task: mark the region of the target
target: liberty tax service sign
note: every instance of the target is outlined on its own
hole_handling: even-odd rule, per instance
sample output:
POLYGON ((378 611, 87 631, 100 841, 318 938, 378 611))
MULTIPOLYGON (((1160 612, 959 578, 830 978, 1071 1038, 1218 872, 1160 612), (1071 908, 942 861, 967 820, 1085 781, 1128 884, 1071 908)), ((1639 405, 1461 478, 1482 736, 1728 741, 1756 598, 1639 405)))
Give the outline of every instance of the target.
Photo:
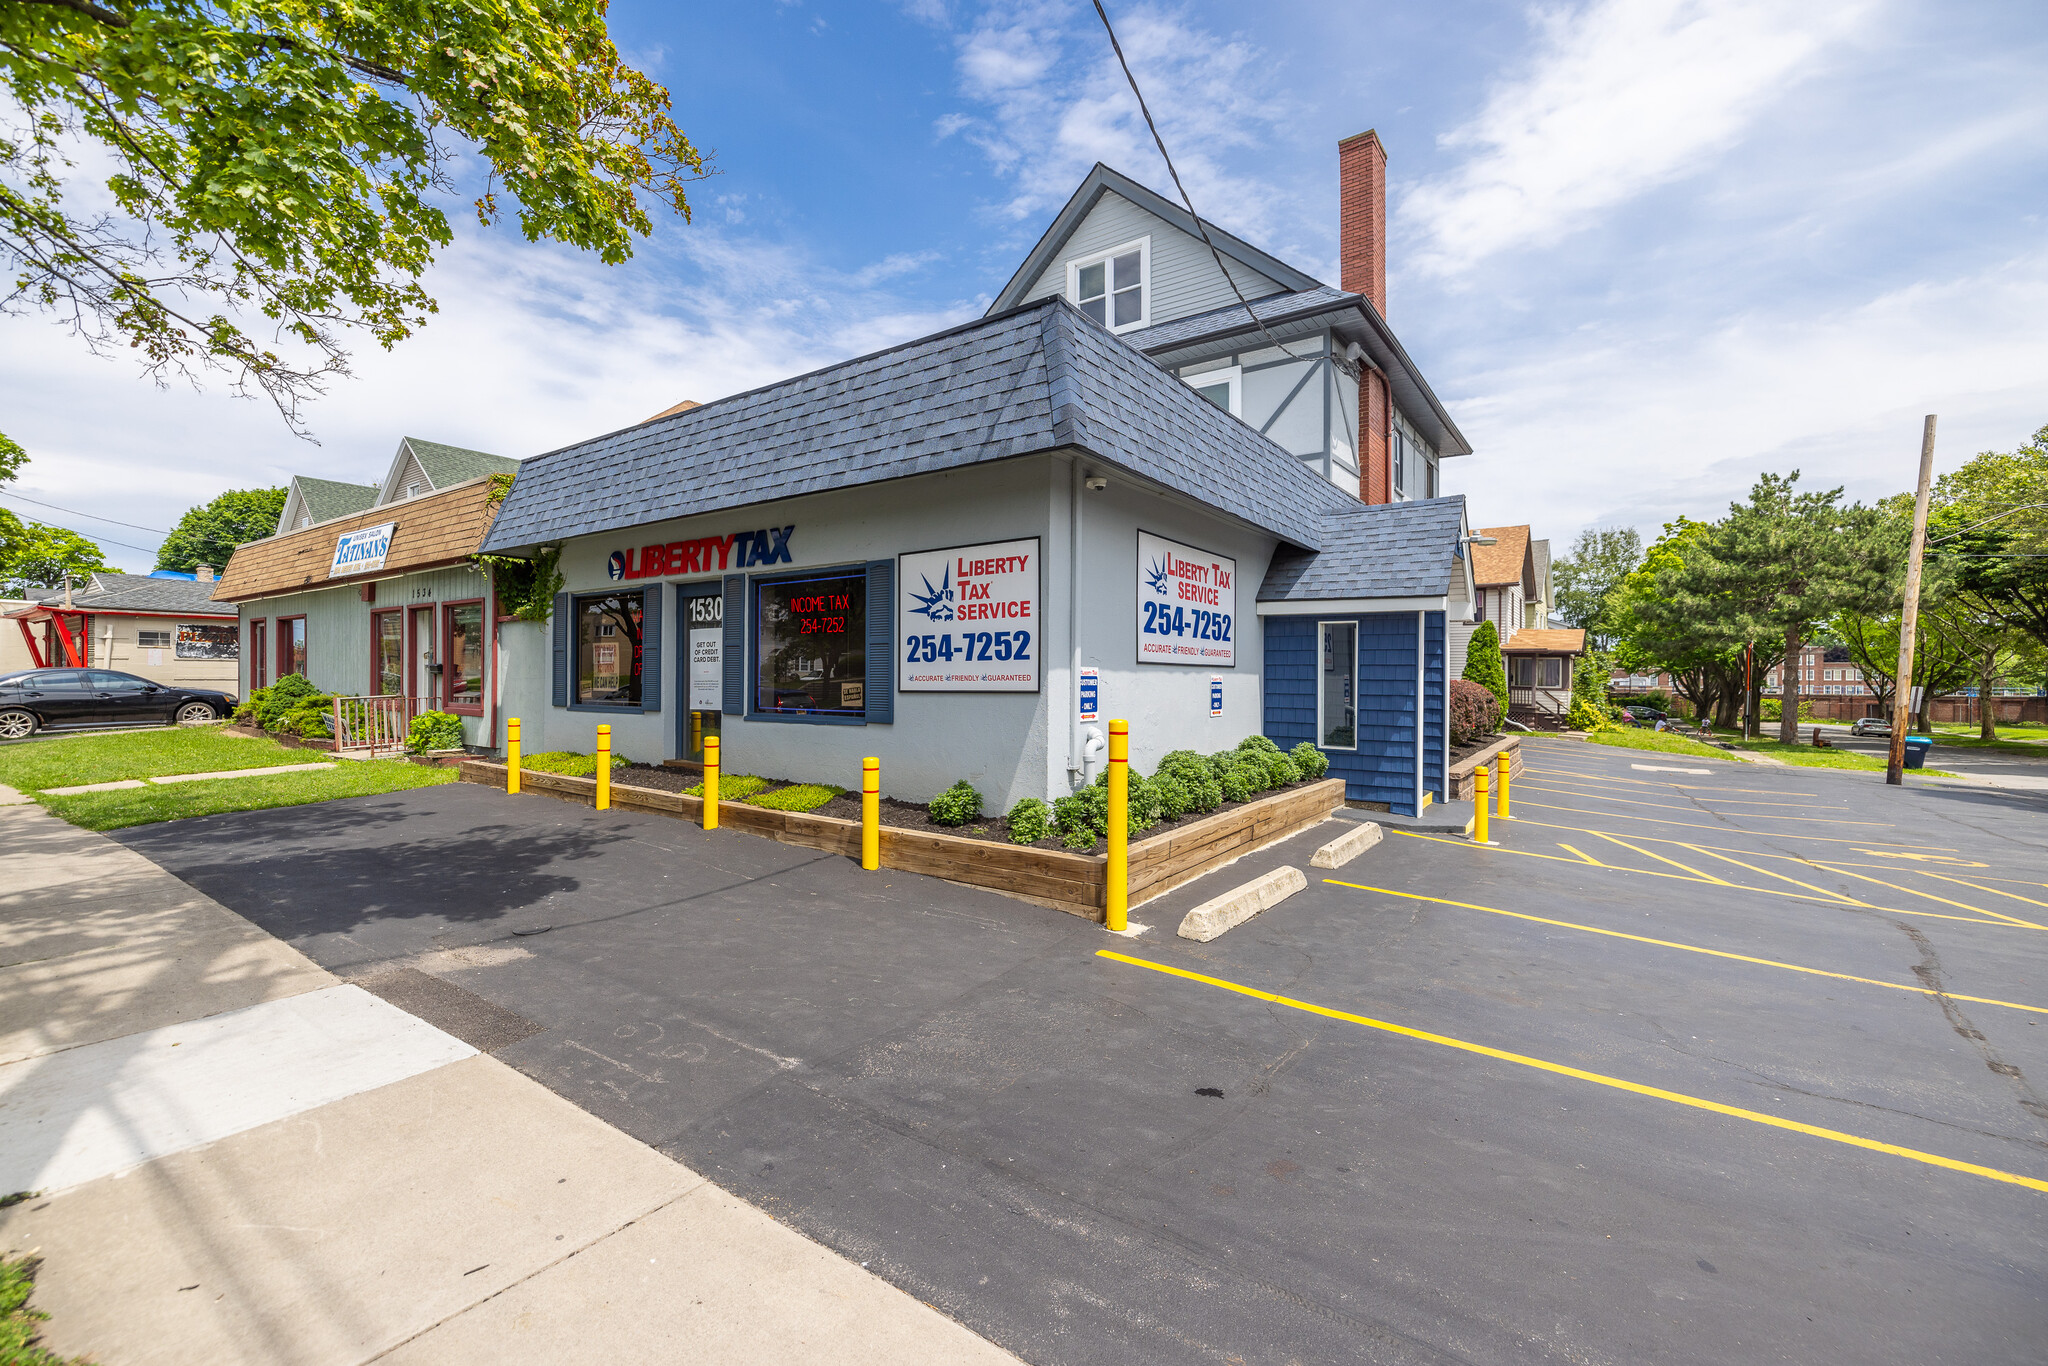
POLYGON ((900 691, 1036 692, 1040 686, 1039 539, 1034 537, 898 556, 900 691))
POLYGON ((381 570, 384 565, 395 526, 395 522, 340 534, 329 571, 330 577, 344 576, 381 570))
POLYGON ((1137 599, 1139 609, 1137 657, 1140 664, 1180 664, 1233 668, 1236 561, 1142 531, 1138 532, 1137 599))

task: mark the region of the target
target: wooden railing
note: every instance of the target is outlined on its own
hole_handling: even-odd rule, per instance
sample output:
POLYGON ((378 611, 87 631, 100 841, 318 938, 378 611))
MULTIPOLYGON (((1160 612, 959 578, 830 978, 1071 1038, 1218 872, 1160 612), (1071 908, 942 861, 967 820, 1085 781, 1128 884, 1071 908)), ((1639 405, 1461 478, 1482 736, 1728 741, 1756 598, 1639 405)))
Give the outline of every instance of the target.
POLYGON ((374 757, 403 751, 412 720, 427 708, 427 699, 393 695, 355 697, 335 697, 334 702, 334 749, 337 754, 355 753, 374 757))

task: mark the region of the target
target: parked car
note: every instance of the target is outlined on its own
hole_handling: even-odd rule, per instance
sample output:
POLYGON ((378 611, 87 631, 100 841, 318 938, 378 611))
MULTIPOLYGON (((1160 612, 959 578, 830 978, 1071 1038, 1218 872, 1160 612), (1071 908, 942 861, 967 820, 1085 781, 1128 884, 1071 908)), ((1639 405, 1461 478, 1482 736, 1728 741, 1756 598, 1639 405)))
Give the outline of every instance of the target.
POLYGON ((1890 736, 1892 732, 1891 720, 1880 717, 1866 717, 1855 720, 1850 727, 1850 731, 1853 736, 1890 736))
POLYGON ((1649 705, 1627 705, 1624 709, 1632 716, 1638 725, 1654 729, 1658 728, 1669 719, 1668 714, 1649 705))
POLYGON ((216 690, 173 687, 128 674, 102 669, 40 668, 0 677, 0 740, 22 739, 48 727, 192 723, 223 719, 231 715, 237 703, 235 696, 216 690))

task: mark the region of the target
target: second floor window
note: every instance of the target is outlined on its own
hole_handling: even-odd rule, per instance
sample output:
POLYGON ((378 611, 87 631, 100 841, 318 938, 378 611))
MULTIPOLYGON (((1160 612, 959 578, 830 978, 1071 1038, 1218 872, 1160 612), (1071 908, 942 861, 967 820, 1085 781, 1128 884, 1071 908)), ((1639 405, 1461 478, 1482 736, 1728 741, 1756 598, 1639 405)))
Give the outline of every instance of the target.
POLYGON ((1140 239, 1095 257, 1085 257, 1069 263, 1070 298, 1088 317, 1115 333, 1145 326, 1149 324, 1148 278, 1149 239, 1140 239))

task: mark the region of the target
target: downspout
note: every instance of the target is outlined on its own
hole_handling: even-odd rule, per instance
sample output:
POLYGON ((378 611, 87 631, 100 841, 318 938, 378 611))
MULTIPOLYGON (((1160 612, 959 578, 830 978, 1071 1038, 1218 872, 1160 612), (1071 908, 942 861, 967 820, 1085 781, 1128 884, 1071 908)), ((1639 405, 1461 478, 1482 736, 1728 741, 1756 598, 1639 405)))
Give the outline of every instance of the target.
POLYGON ((498 740, 498 717, 502 671, 502 646, 494 572, 486 570, 488 576, 487 609, 491 625, 490 681, 485 748, 494 752, 500 748, 498 740))
POLYGON ((1069 745, 1068 774, 1070 788, 1076 773, 1081 775, 1083 786, 1088 780, 1090 741, 1084 741, 1081 729, 1079 705, 1081 685, 1080 679, 1082 650, 1079 629, 1079 572, 1082 525, 1082 471, 1078 456, 1070 464, 1069 591, 1068 615, 1070 667, 1069 745))
POLYGON ((1425 675, 1426 611, 1417 609, 1416 690, 1417 710, 1415 728, 1415 816, 1419 818, 1423 810, 1425 722, 1425 675))

